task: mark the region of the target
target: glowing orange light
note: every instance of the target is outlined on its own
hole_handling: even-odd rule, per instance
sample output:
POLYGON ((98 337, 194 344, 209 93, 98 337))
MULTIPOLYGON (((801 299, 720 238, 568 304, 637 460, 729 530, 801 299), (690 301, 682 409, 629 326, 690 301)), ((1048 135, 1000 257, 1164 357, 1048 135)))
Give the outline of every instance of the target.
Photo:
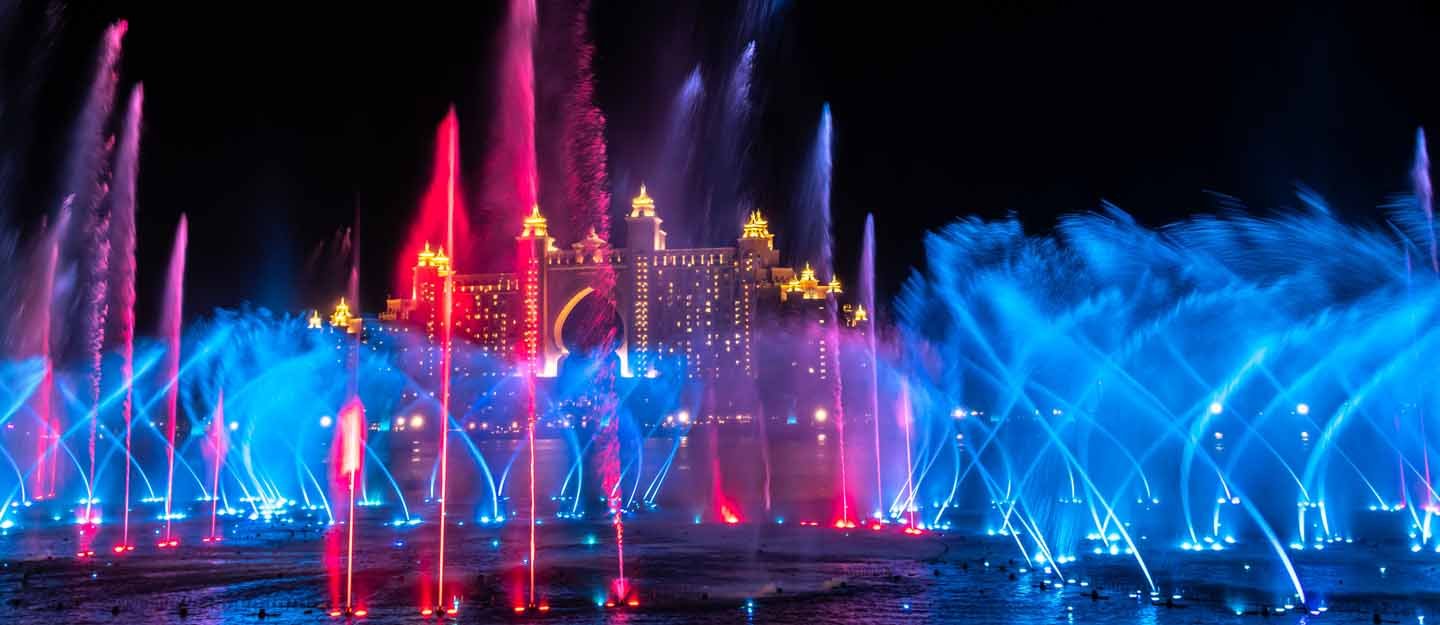
POLYGON ((430 608, 423 608, 420 613, 423 616, 427 617, 433 615, 434 611, 430 608))
POLYGON ((364 617, 368 615, 368 610, 362 608, 354 611, 353 615, 357 617, 364 617))
POLYGON ((606 608, 611 608, 615 607, 616 604, 612 601, 608 601, 604 604, 606 608))
POLYGON ((342 612, 337 609, 329 611, 329 616, 333 618, 337 618, 341 616, 342 612))
POLYGON ((515 613, 520 614, 518 613, 522 613, 527 609, 523 606, 516 606, 513 608, 515 613))
POLYGON ((550 606, 547 604, 543 604, 538 607, 539 611, 544 612, 546 612, 550 610, 550 606))
POLYGON ((453 607, 445 610, 445 614, 452 616, 458 614, 458 608, 453 607))
POLYGON ((639 603, 638 599, 633 598, 627 601, 627 605, 630 607, 638 607, 639 603))

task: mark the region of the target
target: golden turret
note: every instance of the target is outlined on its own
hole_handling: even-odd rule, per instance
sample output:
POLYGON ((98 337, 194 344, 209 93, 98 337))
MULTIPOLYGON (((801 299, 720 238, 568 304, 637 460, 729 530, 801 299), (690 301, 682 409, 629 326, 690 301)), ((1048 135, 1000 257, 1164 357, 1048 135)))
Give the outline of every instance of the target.
POLYGON ((630 214, 630 218, 651 217, 655 217, 655 205, 653 200, 647 193, 646 186, 642 183, 640 187, 639 195, 632 199, 632 211, 630 214))
POLYGON ((811 286, 819 285, 815 272, 809 262, 807 262, 801 271, 799 281, 803 284, 811 286))
POLYGON ((342 297, 330 317, 330 325, 333 327, 341 327, 348 328, 352 316, 348 305, 343 297, 342 297))
POLYGON ((773 249, 773 244, 774 236, 768 229, 768 222, 759 210, 754 210, 750 214, 746 222, 742 227, 742 233, 741 240, 763 240, 766 244, 766 249, 773 249))
POLYGON ((853 315, 852 320, 856 324, 868 321, 868 314, 862 303, 861 305, 857 305, 853 315))
POLYGON ((431 264, 437 268, 437 272, 439 276, 443 277, 447 275, 451 272, 450 259, 445 253, 442 245, 431 260, 431 264))
POLYGON ((427 240, 424 245, 424 249, 418 254, 417 266, 422 267, 429 266, 435 257, 435 253, 431 250, 427 240))
POLYGON ((308 329, 321 329, 323 326, 323 321, 318 312, 318 310, 312 310, 312 315, 308 318, 307 325, 308 329))
POLYGON ((793 276, 783 284, 783 291, 790 293, 798 293, 806 300, 818 300, 825 299, 828 295, 841 293, 842 289, 838 277, 834 277, 827 283, 820 282, 812 265, 807 262, 797 276, 793 276))
POLYGON ((534 204, 530 215, 524 219, 521 238, 542 237, 548 237, 548 231, 547 221, 541 214, 538 204, 534 204))

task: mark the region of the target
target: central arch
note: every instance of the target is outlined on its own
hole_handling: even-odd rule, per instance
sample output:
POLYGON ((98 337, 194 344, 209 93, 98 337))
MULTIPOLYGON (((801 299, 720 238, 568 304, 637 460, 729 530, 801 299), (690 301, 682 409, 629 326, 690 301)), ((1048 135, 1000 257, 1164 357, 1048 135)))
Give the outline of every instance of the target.
MULTIPOLYGON (((547 346, 557 355, 556 362, 563 359, 572 352, 566 344, 564 330, 566 324, 577 307, 589 296, 596 293, 594 287, 586 286, 580 288, 567 298, 555 316, 549 334, 552 345, 547 346)), ((628 330, 625 326, 625 320, 618 307, 614 307, 615 314, 614 318, 620 333, 620 341, 614 350, 619 360, 622 377, 631 377, 628 355, 628 330)))

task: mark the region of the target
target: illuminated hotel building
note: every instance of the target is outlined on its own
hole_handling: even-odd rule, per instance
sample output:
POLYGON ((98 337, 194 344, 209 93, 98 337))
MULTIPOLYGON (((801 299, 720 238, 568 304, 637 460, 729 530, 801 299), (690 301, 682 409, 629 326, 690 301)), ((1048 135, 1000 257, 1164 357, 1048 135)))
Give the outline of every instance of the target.
MULTIPOLYGON (((560 361, 568 354, 566 324, 577 305, 594 291, 593 285, 603 266, 614 273, 614 303, 622 323, 623 341, 617 350, 623 377, 658 375, 669 370, 683 371, 687 378, 714 379, 731 370, 753 377, 757 374, 754 343, 756 331, 767 315, 830 319, 841 287, 837 279, 822 281, 808 265, 800 271, 778 265, 779 255, 767 222, 757 210, 749 216, 734 247, 668 249, 654 201, 642 187, 626 218, 627 238, 624 248, 616 248, 592 231, 565 250, 557 247, 537 206, 526 219, 518 240, 524 258, 537 258, 532 281, 514 273, 454 274, 456 334, 485 352, 511 358, 524 337, 526 303, 535 307, 537 373, 542 377, 555 377, 560 361), (522 284, 534 284, 528 298, 522 292, 522 284)), ((413 268, 411 297, 388 300, 381 321, 406 322, 422 330, 432 342, 438 341, 444 279, 454 271, 444 249, 433 250, 427 245, 413 268)), ((817 372, 829 369, 821 356, 817 372)), ((818 344, 816 357, 829 348, 818 344)))
MULTIPOLYGON (((375 330, 421 337, 429 348, 401 348, 401 365, 431 377, 440 367, 441 305, 446 278, 453 279, 455 340, 475 356, 456 366, 456 375, 510 377, 532 358, 538 378, 561 376, 565 362, 581 331, 571 316, 580 306, 601 303, 594 286, 601 280, 613 280, 612 300, 619 331, 615 352, 621 378, 681 378, 720 396, 701 411, 748 421, 752 410, 806 414, 832 399, 838 367, 838 332, 866 322, 865 312, 837 305, 842 286, 836 277, 822 278, 807 264, 799 270, 782 266, 768 222, 758 210, 748 215, 734 246, 670 249, 654 201, 642 186, 626 217, 625 246, 615 247, 592 231, 565 248, 558 247, 538 206, 533 208, 516 239, 521 272, 457 274, 445 249, 426 246, 415 260, 409 297, 389 299, 375 330), (768 385, 781 387, 785 400, 742 402, 731 382, 753 389, 768 385)), ((349 326, 349 312, 336 311, 347 318, 331 326, 349 326)))

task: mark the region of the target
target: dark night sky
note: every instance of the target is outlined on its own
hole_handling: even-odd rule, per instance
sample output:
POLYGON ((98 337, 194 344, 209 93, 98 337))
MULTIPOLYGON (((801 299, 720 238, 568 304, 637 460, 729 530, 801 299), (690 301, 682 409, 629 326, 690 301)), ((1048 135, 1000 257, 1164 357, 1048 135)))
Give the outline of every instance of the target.
MULTIPOLYGON (((1212 208, 1207 190, 1236 196, 1258 211, 1284 210, 1298 182, 1314 187, 1353 221, 1374 220, 1388 195, 1405 191, 1416 127, 1440 127, 1439 8, 1433 3, 1223 7, 1214 4, 1096 8, 1087 3, 998 2, 956 3, 781 2, 757 59, 756 197, 776 207, 779 239, 799 217, 784 214, 784 200, 799 178, 822 102, 831 102, 836 127, 835 226, 842 275, 852 283, 864 213, 878 213, 881 292, 894 292, 908 268, 921 262, 921 233, 962 215, 1001 216, 1013 209, 1031 229, 1044 230, 1060 213, 1089 210, 1106 198, 1153 225, 1212 208)), ((141 185, 141 300, 153 307, 176 218, 184 210, 192 222, 187 312, 246 302, 283 309, 325 305, 340 293, 340 278, 307 258, 353 219, 358 201, 363 227, 365 309, 375 310, 392 281, 388 270, 428 171, 433 129, 452 101, 460 111, 465 170, 481 163, 490 108, 494 38, 503 3, 456 3, 470 8, 309 9, 253 4, 116 2, 58 8, 0 0, 3 153, 25 163, 23 179, 0 186, 12 224, 31 225, 54 204, 58 137, 74 113, 100 30, 117 16, 130 19, 121 83, 145 82, 146 106, 141 185), (59 17, 47 32, 46 12, 59 17)), ((599 104, 607 114, 611 172, 617 182, 647 176, 669 103, 690 66, 733 58, 735 2, 596 1, 592 11, 599 104)), ((634 189, 616 188, 620 201, 634 189)))

